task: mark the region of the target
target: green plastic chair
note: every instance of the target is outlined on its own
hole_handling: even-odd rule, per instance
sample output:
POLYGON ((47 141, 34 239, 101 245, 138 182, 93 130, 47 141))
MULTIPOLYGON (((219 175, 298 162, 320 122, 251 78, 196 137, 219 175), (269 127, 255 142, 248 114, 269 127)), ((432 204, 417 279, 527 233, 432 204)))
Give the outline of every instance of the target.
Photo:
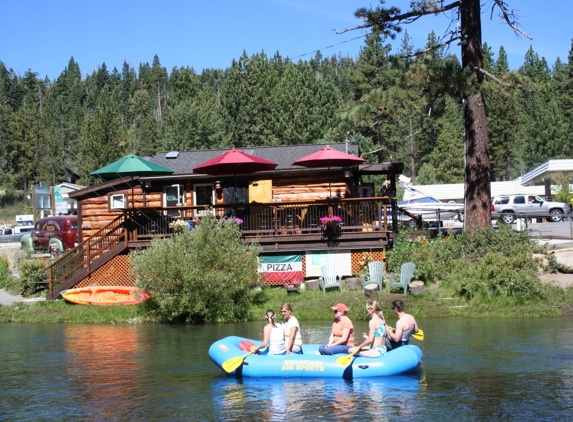
POLYGON ((415 264, 411 262, 406 263, 402 264, 399 274, 391 275, 389 279, 389 293, 393 287, 403 289, 405 296, 407 293, 408 285, 414 276, 415 264), (397 279, 399 281, 393 281, 397 279))
POLYGON ((379 292, 381 292, 383 287, 384 267, 384 263, 380 261, 373 261, 368 264, 369 271, 368 274, 364 274, 361 276, 363 289, 364 291, 367 284, 376 284, 379 288, 379 292))
POLYGON ((329 265, 323 265, 321 268, 322 275, 319 279, 320 284, 324 294, 326 294, 326 289, 333 287, 338 287, 341 293, 342 291, 342 275, 337 274, 335 266, 331 264, 329 265))

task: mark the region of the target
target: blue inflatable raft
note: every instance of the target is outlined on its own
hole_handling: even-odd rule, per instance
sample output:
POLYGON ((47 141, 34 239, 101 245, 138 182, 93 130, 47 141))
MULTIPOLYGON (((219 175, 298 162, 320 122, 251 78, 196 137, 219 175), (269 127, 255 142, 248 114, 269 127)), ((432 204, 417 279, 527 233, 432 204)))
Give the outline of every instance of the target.
MULTIPOLYGON (((267 355, 249 354, 237 369, 231 373, 238 377, 331 377, 349 379, 367 377, 391 376, 413 372, 421 365, 423 357, 422 351, 415 345, 404 346, 390 351, 378 358, 355 357, 351 364, 345 367, 335 361, 343 355, 320 355, 318 351, 319 344, 304 344, 303 349, 303 354, 267 355)), ((242 340, 248 340, 257 345, 262 342, 237 336, 230 336, 214 342, 209 349, 209 356, 218 367, 223 368, 223 364, 230 359, 245 356, 246 352, 239 349, 239 345, 242 340)))

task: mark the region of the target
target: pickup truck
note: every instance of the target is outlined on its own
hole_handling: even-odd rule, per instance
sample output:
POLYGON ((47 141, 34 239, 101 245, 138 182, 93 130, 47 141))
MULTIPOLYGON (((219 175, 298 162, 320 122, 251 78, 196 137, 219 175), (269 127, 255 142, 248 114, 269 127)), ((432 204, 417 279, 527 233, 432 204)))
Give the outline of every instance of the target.
POLYGON ((33 230, 34 226, 18 226, 11 228, 6 228, 0 229, 0 243, 15 242, 19 242, 21 238, 24 234, 29 233, 33 230))

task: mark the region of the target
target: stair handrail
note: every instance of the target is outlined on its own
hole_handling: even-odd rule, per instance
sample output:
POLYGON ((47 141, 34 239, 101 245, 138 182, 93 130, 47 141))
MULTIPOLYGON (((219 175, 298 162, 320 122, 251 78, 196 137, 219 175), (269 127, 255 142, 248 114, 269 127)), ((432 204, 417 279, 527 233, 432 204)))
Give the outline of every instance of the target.
POLYGON ((122 214, 92 235, 87 238, 80 243, 73 249, 67 252, 53 263, 44 269, 48 274, 48 292, 51 296, 55 287, 79 272, 82 268, 86 270, 86 276, 91 273, 91 263, 100 257, 102 253, 119 243, 119 239, 123 237, 123 241, 127 243, 127 231, 124 227, 128 216, 122 214), (112 233, 119 229, 123 229, 121 235, 116 235, 116 242, 105 242, 105 237, 110 237, 112 233), (92 247, 95 245, 99 245, 99 247, 92 247))

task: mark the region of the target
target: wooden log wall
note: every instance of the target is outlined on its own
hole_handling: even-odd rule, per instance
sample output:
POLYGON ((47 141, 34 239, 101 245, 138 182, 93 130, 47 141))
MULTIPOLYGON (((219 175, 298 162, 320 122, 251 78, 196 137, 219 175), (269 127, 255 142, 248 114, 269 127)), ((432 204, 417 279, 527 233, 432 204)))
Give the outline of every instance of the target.
MULTIPOLYGON (((133 209, 156 208, 163 208, 164 200, 163 185, 154 185, 143 192, 141 185, 133 185, 123 189, 119 187, 107 193, 98 192, 98 196, 87 198, 81 200, 82 205, 81 209, 82 217, 82 240, 90 236, 111 222, 124 212, 118 209, 110 209, 110 195, 124 194, 126 197, 126 209, 133 209)), ((193 197, 194 193, 190 182, 181 182, 184 186, 185 191, 184 198, 185 204, 189 206, 193 206, 193 197)))
POLYGON ((310 201, 326 199, 330 197, 330 192, 332 192, 332 196, 339 196, 342 198, 350 197, 350 188, 344 180, 337 179, 335 175, 331 175, 332 179, 329 186, 329 181, 317 182, 316 178, 310 179, 303 177, 282 178, 273 180, 273 201, 285 202, 296 201, 310 201))
MULTIPOLYGON (((94 234, 95 232, 104 227, 120 215, 123 214, 121 210, 109 210, 109 195, 102 195, 96 197, 86 198, 81 201, 82 223, 82 240, 94 234)), ((117 194, 117 192, 113 192, 112 194, 117 194)))

